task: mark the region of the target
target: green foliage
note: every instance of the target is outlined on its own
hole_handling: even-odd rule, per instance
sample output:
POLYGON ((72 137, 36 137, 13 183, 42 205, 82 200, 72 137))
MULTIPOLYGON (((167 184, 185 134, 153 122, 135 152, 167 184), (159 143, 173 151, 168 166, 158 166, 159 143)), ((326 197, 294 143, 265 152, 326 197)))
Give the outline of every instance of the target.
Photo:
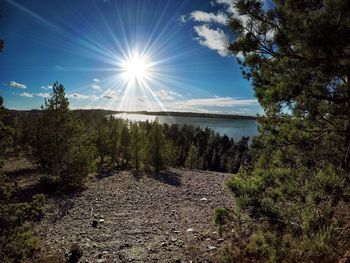
POLYGON ((6 262, 21 262, 26 258, 32 255, 38 244, 36 239, 30 230, 30 225, 28 222, 36 220, 42 216, 45 199, 44 195, 34 195, 31 203, 10 203, 9 200, 2 200, 6 202, 0 204, 0 223, 1 227, 0 234, 0 257, 6 262))
MULTIPOLYGON (((42 216, 45 199, 44 195, 36 195, 32 197, 32 202, 14 203, 11 202, 13 189, 10 181, 7 177, 0 173, 0 257, 3 262, 20 262, 32 254, 37 247, 37 242, 36 240, 30 231, 30 222, 36 220, 42 216)), ((11 144, 12 129, 4 124, 3 121, 5 110, 2 105, 3 101, 0 96, 0 146, 0 168, 2 168, 4 155, 5 155, 7 147, 11 144)))
MULTIPOLYGON (((260 135, 253 140, 250 160, 237 176, 228 181, 229 189, 234 193, 237 206, 233 222, 238 239, 233 238, 233 246, 227 249, 224 259, 228 262, 336 262, 349 248, 350 236, 347 218, 341 214, 349 212, 350 153, 350 102, 349 68, 350 62, 348 53, 350 37, 348 29, 350 24, 350 7, 348 1, 341 0, 333 1, 324 0, 310 1, 274 1, 274 6, 269 10, 264 9, 260 0, 239 0, 234 3, 238 13, 246 16, 244 21, 236 17, 231 19, 229 25, 236 39, 227 48, 234 53, 242 52, 245 60, 241 60, 242 72, 247 79, 252 79, 256 95, 265 112, 265 116, 259 118, 260 135)), ((234 166, 231 160, 229 169, 234 166)))
POLYGON ((38 122, 35 141, 33 146, 34 152, 34 156, 40 165, 44 172, 54 178, 51 183, 58 181, 60 190, 67 191, 81 189, 84 180, 93 167, 93 159, 95 152, 90 136, 86 131, 85 124, 76 116, 74 112, 69 111, 69 104, 68 100, 65 96, 64 87, 56 82, 53 87, 53 93, 42 108, 43 113, 38 122))
POLYGON ((152 128, 151 133, 151 141, 150 150, 151 162, 156 172, 158 172, 165 166, 165 162, 163 154, 164 151, 165 153, 165 141, 162 129, 159 123, 155 122, 152 128))
POLYGON ((131 127, 131 136, 132 154, 132 158, 133 166, 135 169, 137 173, 138 173, 141 167, 142 161, 144 161, 144 143, 143 145, 144 140, 142 140, 144 136, 143 136, 142 132, 137 123, 133 123, 131 127))
POLYGON ((123 125, 123 126, 121 130, 121 154, 122 164, 123 168, 127 168, 129 167, 130 155, 130 134, 127 125, 123 125))
POLYGON ((185 167, 189 169, 202 169, 203 165, 203 162, 200 157, 199 154, 197 147, 193 144, 192 143, 189 149, 185 164, 185 167))

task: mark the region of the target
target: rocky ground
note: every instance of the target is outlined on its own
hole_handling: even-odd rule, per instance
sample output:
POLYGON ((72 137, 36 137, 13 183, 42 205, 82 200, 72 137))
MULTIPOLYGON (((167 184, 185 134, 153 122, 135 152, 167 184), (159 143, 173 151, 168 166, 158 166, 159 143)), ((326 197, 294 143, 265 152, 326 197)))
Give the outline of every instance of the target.
POLYGON ((221 250, 225 243, 224 239, 219 236, 217 228, 213 222, 213 208, 223 206, 232 207, 232 198, 226 188, 224 182, 232 175, 219 173, 200 171, 189 171, 177 169, 170 169, 158 174, 145 174, 136 176, 130 172, 113 172, 104 177, 92 178, 89 182, 86 190, 75 196, 67 198, 48 198, 48 204, 44 218, 36 225, 35 231, 40 238, 42 245, 41 249, 47 253, 63 255, 69 252, 71 246, 75 243, 82 247, 83 255, 80 262, 216 262, 221 250))

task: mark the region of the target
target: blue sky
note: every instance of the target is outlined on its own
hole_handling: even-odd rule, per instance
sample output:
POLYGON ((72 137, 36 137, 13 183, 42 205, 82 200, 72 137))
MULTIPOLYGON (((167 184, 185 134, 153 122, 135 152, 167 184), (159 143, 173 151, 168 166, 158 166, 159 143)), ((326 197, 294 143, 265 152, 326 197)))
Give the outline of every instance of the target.
POLYGON ((92 0, 52 0, 48 1, 30 0, 2 0, 0 6, 0 36, 5 42, 5 49, 0 54, 0 93, 4 98, 5 106, 12 109, 38 109, 50 94, 52 84, 56 81, 64 85, 72 108, 98 108, 118 110, 160 110, 246 114, 251 115, 262 111, 256 100, 251 83, 243 79, 235 57, 227 55, 225 51, 225 43, 231 36, 225 26, 227 18, 235 14, 230 0, 92 0))

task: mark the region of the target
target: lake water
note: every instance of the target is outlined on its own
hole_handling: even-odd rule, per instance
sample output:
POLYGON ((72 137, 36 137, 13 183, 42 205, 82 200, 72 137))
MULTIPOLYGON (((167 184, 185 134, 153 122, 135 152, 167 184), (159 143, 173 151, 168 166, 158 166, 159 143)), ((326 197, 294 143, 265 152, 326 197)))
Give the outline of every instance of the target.
POLYGON ((118 118, 127 119, 133 121, 155 121, 157 118, 160 124, 166 123, 170 125, 171 124, 186 124, 204 128, 208 127, 221 135, 225 134, 235 140, 239 140, 242 136, 249 136, 251 137, 257 135, 257 124, 256 120, 240 119, 233 119, 211 118, 180 117, 176 116, 161 116, 152 115, 134 114, 122 113, 113 115, 118 118))

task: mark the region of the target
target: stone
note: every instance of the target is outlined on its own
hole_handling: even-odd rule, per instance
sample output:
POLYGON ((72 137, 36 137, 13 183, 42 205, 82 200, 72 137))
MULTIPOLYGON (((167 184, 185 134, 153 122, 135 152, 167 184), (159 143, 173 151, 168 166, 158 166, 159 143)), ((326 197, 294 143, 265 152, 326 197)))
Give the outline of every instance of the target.
POLYGON ((193 228, 189 228, 185 231, 188 232, 193 232, 195 230, 193 228))
POLYGON ((126 249, 131 247, 132 246, 128 243, 123 243, 125 244, 121 244, 119 247, 120 250, 125 249, 126 247, 126 249))
POLYGON ((68 260, 68 263, 78 263, 80 259, 83 255, 83 251, 82 250, 78 244, 73 244, 70 251, 70 256, 68 260))
POLYGON ((92 227, 97 228, 98 224, 98 221, 97 220, 93 220, 92 225, 92 227))
POLYGON ((208 201, 208 198, 204 197, 199 200, 201 201, 208 201))
POLYGON ((209 245, 208 248, 210 250, 215 250, 217 248, 214 246, 209 245))
POLYGON ((172 237, 169 239, 173 242, 177 241, 177 238, 176 237, 172 237))

